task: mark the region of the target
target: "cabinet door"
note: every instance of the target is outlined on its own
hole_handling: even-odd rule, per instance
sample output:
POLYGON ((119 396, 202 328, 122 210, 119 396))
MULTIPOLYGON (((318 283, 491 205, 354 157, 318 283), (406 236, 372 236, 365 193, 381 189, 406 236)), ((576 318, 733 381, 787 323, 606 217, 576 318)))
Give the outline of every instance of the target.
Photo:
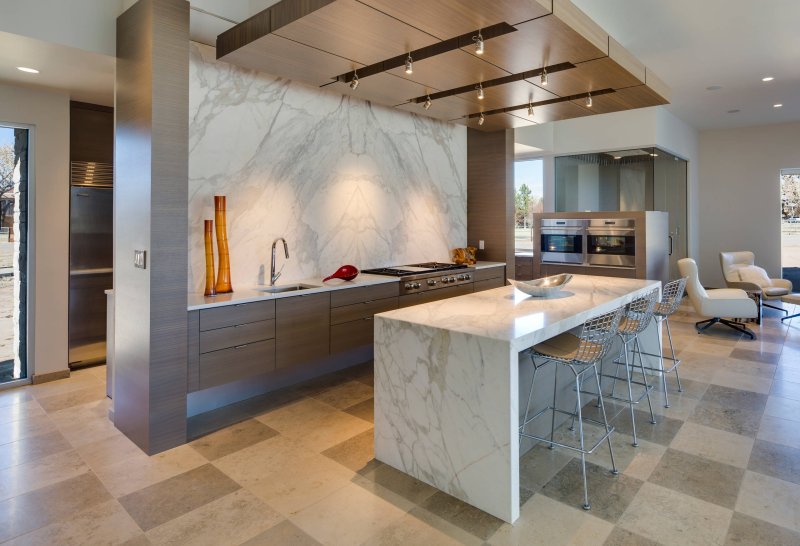
POLYGON ((501 287, 505 285, 505 279, 499 278, 492 279, 474 282, 474 291, 477 292, 501 287))
POLYGON ((284 298, 276 300, 276 365, 279 369, 303 364, 328 356, 330 347, 330 293, 321 293, 284 298))

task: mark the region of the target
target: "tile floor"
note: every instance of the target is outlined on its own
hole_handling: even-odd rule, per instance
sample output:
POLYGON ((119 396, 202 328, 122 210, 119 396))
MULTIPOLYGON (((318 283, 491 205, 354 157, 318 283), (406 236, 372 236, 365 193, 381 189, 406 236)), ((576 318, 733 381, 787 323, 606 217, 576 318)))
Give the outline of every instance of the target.
POLYGON ((626 412, 617 416, 614 443, 620 476, 611 477, 607 452, 601 449, 589 458, 591 511, 580 510, 581 486, 578 462, 570 453, 538 447, 522 457, 522 517, 513 527, 372 459, 372 376, 369 366, 361 366, 290 390, 248 401, 190 424, 196 441, 153 457, 146 457, 108 422, 103 368, 84 369, 61 381, 0 392, 0 540, 16 544, 212 544, 550 544, 747 544, 800 545, 800 319, 781 326, 774 314, 765 318, 757 341, 747 341, 719 327, 700 337, 691 328, 696 317, 684 309, 671 321, 683 363, 684 393, 673 392, 671 409, 655 403, 659 424, 652 426, 639 407, 640 447, 631 447, 626 412), (235 419, 238 423, 201 436, 235 419))

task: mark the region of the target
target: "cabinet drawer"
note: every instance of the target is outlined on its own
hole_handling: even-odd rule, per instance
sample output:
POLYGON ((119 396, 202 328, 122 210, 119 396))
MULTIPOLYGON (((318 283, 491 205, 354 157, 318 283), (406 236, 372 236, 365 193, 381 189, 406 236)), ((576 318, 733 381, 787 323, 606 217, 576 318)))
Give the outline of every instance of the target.
POLYGON ((241 345, 200 355, 199 388, 204 389, 274 371, 275 367, 275 340, 269 340, 241 345))
POLYGON ((249 343, 275 338, 275 319, 243 324, 212 330, 205 331, 200 334, 200 353, 205 353, 249 343))
POLYGON ((479 281, 474 283, 474 291, 477 292, 496 288, 501 287, 505 285, 504 279, 500 278, 479 281))
POLYGON ((481 269, 476 269, 472 276, 475 281, 479 281, 491 279, 496 278, 505 278, 505 266, 499 266, 497 267, 493 267, 481 269))
POLYGON ((398 307, 398 297, 363 302, 331 309, 331 324, 339 324, 367 318, 372 318, 375 314, 399 308, 398 307))
POLYGON ((267 320, 275 318, 275 301, 262 301, 258 302, 225 306, 216 308, 204 309, 200 310, 200 330, 203 331, 217 329, 242 324, 267 320))
POLYGON ((331 292, 331 307, 339 307, 369 301, 394 297, 399 296, 399 282, 389 282, 389 283, 353 288, 337 290, 331 292))
POLYGON ((400 296, 399 301, 401 308, 449 298, 472 293, 474 289, 473 283, 465 283, 465 284, 423 292, 418 294, 412 294, 400 296))
POLYGON ((333 325, 331 327, 331 353, 338 353, 373 343, 374 329, 374 322, 370 316, 369 318, 333 325))

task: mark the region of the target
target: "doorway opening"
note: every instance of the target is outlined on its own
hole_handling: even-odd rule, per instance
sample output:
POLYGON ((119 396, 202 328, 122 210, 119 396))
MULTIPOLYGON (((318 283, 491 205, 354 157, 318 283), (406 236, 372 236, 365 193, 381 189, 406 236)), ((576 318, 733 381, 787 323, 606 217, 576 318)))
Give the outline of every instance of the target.
POLYGON ((796 169, 783 169, 780 173, 781 209, 782 272, 783 278, 791 280, 795 291, 800 290, 800 168, 796 169))
POLYGON ((28 211, 28 169, 29 129, 0 125, 0 384, 27 378, 27 317, 28 211))

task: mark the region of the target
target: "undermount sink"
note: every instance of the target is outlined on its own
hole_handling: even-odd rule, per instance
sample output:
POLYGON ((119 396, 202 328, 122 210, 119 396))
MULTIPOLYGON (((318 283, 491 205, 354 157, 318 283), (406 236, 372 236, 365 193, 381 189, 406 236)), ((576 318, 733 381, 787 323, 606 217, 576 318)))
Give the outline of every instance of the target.
POLYGON ((269 293, 281 293, 297 291, 301 291, 310 289, 321 288, 318 286, 303 284, 292 284, 294 285, 273 286, 269 287, 259 288, 257 290, 269 293))

